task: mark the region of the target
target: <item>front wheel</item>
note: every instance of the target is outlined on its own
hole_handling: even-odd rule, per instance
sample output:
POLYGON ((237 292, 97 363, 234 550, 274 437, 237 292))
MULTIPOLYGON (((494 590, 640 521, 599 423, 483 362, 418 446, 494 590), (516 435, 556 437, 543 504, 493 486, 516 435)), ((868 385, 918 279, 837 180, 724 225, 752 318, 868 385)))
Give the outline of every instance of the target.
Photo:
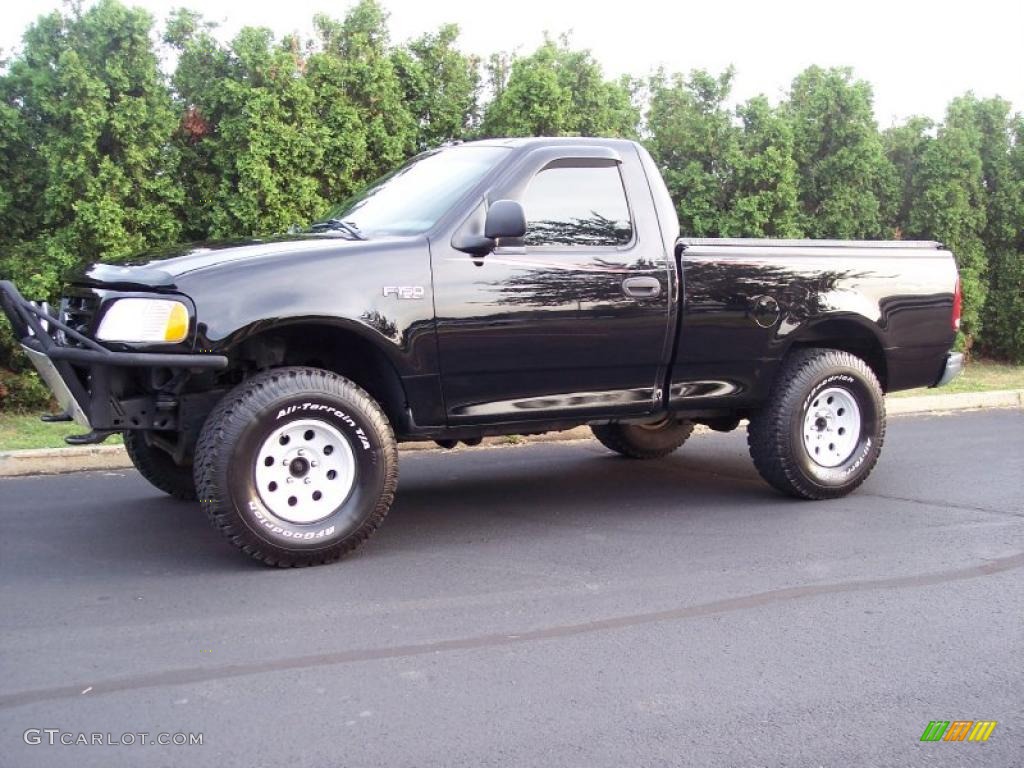
POLYGON ((214 525, 245 553, 269 565, 286 567, 329 563, 360 546, 377 528, 390 508, 397 482, 397 449, 390 425, 376 402, 353 382, 327 371, 313 368, 288 367, 260 373, 228 393, 209 416, 198 441, 195 459, 195 477, 199 498, 214 525))
POLYGON ((885 435, 886 421, 884 399, 878 380, 869 366, 861 359, 847 352, 831 349, 803 349, 790 354, 780 371, 763 408, 752 416, 748 428, 748 446, 756 468, 767 482, 784 493, 803 499, 827 499, 846 495, 864 482, 877 462, 885 435))

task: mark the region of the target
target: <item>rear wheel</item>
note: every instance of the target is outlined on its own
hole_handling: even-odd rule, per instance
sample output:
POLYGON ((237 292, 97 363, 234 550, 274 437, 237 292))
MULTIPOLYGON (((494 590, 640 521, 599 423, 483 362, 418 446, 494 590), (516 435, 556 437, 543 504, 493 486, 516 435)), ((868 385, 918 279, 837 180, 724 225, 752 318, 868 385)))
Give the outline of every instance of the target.
POLYGON ((149 483, 158 489, 176 498, 183 500, 195 500, 197 496, 192 467, 178 465, 166 451, 147 443, 144 431, 130 430, 123 433, 125 449, 134 466, 149 483))
POLYGON ((830 349, 808 349, 795 352, 788 358, 771 389, 768 401, 762 409, 751 417, 748 429, 748 446, 758 472, 773 487, 795 497, 809 499, 835 498, 848 494, 866 480, 878 459, 884 438, 886 423, 884 399, 878 380, 869 366, 861 359, 847 352, 830 349))
POLYGON ((232 391, 217 405, 204 426, 196 448, 195 474, 199 497, 214 525, 245 553, 271 566, 302 566, 330 562, 357 548, 377 529, 391 505, 397 481, 397 447, 388 421, 373 399, 351 381, 320 369, 289 367, 258 374, 232 391))
POLYGON ((679 448, 689 438, 694 426, 692 422, 667 418, 652 424, 627 424, 617 423, 591 426, 591 430, 596 438, 607 448, 629 458, 638 459, 651 459, 664 457, 679 448))

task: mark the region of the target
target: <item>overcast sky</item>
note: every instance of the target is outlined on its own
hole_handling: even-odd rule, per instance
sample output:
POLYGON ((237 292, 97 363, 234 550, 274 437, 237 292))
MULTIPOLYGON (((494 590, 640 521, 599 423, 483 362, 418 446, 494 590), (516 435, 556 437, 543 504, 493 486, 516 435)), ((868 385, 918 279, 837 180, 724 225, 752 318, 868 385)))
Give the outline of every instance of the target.
MULTIPOLYGON (((761 92, 776 101, 796 73, 810 64, 851 66, 875 87, 876 116, 883 128, 914 113, 940 118, 949 99, 971 88, 981 96, 1000 95, 1024 111, 1024 3, 1019 0, 858 0, 735 0, 690 2, 686 0, 610 2, 598 0, 518 0, 514 2, 483 2, 479 0, 386 0, 393 40, 402 41, 450 21, 460 25, 463 49, 481 54, 502 50, 530 51, 541 41, 543 32, 571 32, 574 45, 591 49, 610 75, 647 73, 661 66, 679 72, 701 67, 717 72, 731 64, 737 68, 734 96, 741 100, 761 92)), ((249 0, 124 0, 148 8, 161 23, 176 6, 200 8, 207 18, 221 23, 221 35, 228 38, 244 25, 268 26, 279 34, 297 31, 308 34, 313 13, 321 11, 340 18, 351 3, 320 0, 257 1, 249 0)), ((7 52, 18 45, 23 29, 39 15, 61 6, 59 0, 5 0, 0 11, 0 46, 7 52)))

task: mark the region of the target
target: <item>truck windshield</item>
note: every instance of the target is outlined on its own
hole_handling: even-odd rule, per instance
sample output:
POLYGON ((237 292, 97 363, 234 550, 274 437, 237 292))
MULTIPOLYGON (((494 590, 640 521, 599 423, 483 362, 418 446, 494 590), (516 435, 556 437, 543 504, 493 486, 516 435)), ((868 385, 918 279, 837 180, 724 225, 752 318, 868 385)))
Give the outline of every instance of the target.
POLYGON ((434 225, 462 194, 496 164, 508 150, 502 147, 488 146, 458 146, 436 150, 421 154, 397 170, 377 181, 330 212, 325 221, 342 222, 353 228, 361 235, 405 235, 422 233, 434 225))

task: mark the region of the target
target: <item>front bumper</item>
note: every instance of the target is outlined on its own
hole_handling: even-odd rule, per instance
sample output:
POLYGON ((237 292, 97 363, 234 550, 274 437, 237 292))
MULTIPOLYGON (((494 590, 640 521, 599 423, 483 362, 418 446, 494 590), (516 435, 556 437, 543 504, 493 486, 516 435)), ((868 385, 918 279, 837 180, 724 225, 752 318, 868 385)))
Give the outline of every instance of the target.
POLYGON ((0 281, 0 305, 24 351, 67 415, 84 427, 100 430, 113 430, 126 427, 153 427, 154 409, 119 400, 111 391, 111 381, 114 373, 123 368, 156 368, 198 371, 224 369, 228 364, 227 356, 212 354, 183 354, 112 351, 72 328, 40 307, 24 299, 10 281, 0 281), (74 347, 58 338, 77 343, 74 347), (149 417, 140 420, 138 413, 149 417))
POLYGON ((962 372, 964 365, 964 357, 962 353, 956 352, 950 352, 947 356, 942 374, 933 386, 938 387, 946 385, 958 376, 962 372))

